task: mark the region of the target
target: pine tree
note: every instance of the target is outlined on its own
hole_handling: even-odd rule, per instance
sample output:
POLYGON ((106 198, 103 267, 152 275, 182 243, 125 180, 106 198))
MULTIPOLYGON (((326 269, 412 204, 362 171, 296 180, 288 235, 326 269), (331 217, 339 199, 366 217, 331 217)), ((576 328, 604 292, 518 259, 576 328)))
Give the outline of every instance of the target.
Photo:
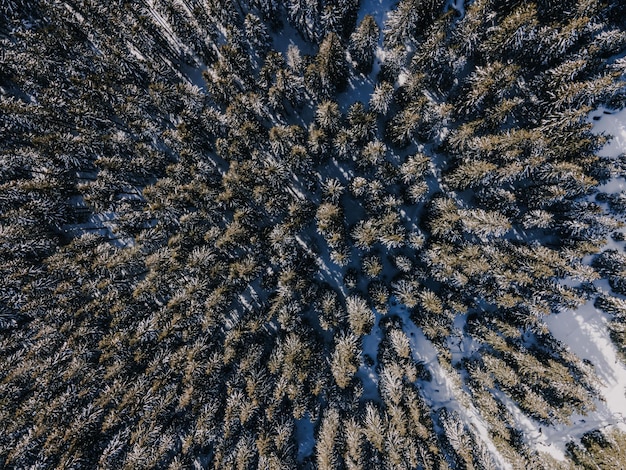
POLYGON ((348 321, 351 329, 358 337, 365 335, 370 331, 374 324, 375 317, 371 309, 363 298, 359 296, 354 295, 346 298, 346 308, 348 321))
POLYGON ((340 416, 338 410, 334 408, 330 408, 325 413, 322 419, 317 438, 316 447, 316 455, 317 467, 324 470, 329 470, 335 468, 338 463, 338 454, 339 434, 341 429, 340 424, 340 416))
POLYGON ((371 110, 384 116, 387 114, 393 101, 394 88, 391 84, 385 81, 383 81, 377 84, 370 98, 369 105, 371 110))
POLYGON ((264 54, 270 48, 270 37, 266 28, 261 19, 252 13, 248 13, 245 18, 244 22, 245 34, 246 38, 252 49, 264 54))
POLYGON ((358 367, 358 338, 352 333, 343 334, 337 338, 335 348, 331 357, 331 371, 338 386, 343 389, 349 386, 358 367))
POLYGON ((315 116, 315 120, 321 129, 330 133, 334 133, 338 130, 340 125, 341 113, 337 103, 332 101, 323 101, 317 108, 315 116))
POLYGON ((352 141, 359 144, 363 144, 374 137, 376 130, 376 118, 374 114, 365 110, 364 105, 358 101, 353 104, 350 107, 347 114, 348 126, 347 131, 352 141))
POLYGON ((346 87, 349 73, 344 50, 339 37, 336 33, 328 33, 322 41, 314 62, 307 68, 305 76, 307 87, 312 94, 321 98, 330 98, 337 92, 343 91, 346 87))
POLYGON ((386 44, 396 45, 415 40, 418 35, 423 34, 427 27, 432 23, 443 7, 444 2, 441 0, 401 0, 393 11, 388 16, 385 26, 384 32, 386 44))
POLYGON ((351 58, 357 63, 356 68, 359 72, 367 74, 371 72, 374 59, 374 54, 379 40, 380 30, 374 18, 370 15, 366 15, 351 36, 348 48, 351 58))
POLYGON ((321 29, 320 18, 322 3, 316 0, 289 0, 286 5, 289 20, 302 35, 308 41, 316 42, 320 39, 319 34, 324 31, 321 29))

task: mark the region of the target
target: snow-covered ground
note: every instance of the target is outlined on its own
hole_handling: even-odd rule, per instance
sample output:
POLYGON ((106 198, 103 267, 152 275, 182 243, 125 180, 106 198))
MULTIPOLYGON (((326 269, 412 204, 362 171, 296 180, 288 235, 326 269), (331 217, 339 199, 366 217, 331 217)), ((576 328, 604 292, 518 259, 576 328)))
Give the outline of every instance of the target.
POLYGON ((590 117, 593 124, 593 132, 597 134, 603 133, 608 136, 612 136, 611 142, 604 146, 598 154, 603 157, 614 158, 622 153, 626 153, 626 108, 619 111, 612 111, 600 106, 596 111, 591 113, 590 117))
POLYGON ((382 336, 382 332, 379 324, 380 316, 376 311, 376 320, 371 332, 363 337, 362 342, 362 355, 363 361, 356 375, 360 379, 363 385, 363 393, 362 398, 365 400, 374 400, 379 401, 380 399, 378 388, 379 376, 376 369, 378 364, 377 358, 378 350, 382 336), (364 360, 367 357, 369 361, 364 360))
POLYGON ((567 345, 572 352, 582 359, 586 359, 593 364, 596 374, 602 383, 599 388, 605 401, 597 403, 597 411, 585 417, 573 418, 572 433, 581 434, 589 430, 610 425, 619 425, 626 430, 626 367, 618 358, 616 349, 609 336, 607 326, 608 316, 594 307, 592 302, 588 302, 576 310, 570 310, 548 317, 546 322, 555 338, 567 345))
POLYGON ((587 432, 615 426, 626 432, 626 368, 617 356, 615 347, 611 341, 607 327, 607 315, 596 309, 590 301, 576 310, 569 310, 547 317, 546 322, 553 336, 568 347, 570 351, 582 359, 590 361, 600 382, 598 388, 602 398, 595 400, 596 409, 587 415, 573 414, 570 418, 570 423, 560 423, 550 426, 542 424, 524 414, 514 402, 503 393, 498 393, 497 397, 507 408, 514 420, 516 425, 523 433, 525 442, 533 449, 549 454, 557 460, 565 460, 566 443, 580 439, 587 432))
MULTIPOLYGON (((399 316, 403 322, 403 330, 409 340, 411 348, 413 359, 424 364, 431 374, 432 380, 422 383, 424 399, 433 410, 438 410, 444 407, 448 410, 457 414, 462 423, 468 426, 485 445, 498 468, 503 469, 512 469, 512 465, 502 456, 489 436, 489 427, 462 387, 459 376, 454 370, 446 370, 441 364, 438 358, 438 353, 431 341, 427 339, 422 330, 413 323, 405 306, 400 304, 390 307, 390 314, 399 316)), ((461 343, 460 347, 464 349, 465 345, 461 343)))
POLYGON ((302 462, 304 458, 310 456, 313 452, 315 444, 314 429, 314 424, 311 420, 309 414, 305 413, 304 417, 295 421, 295 433, 298 445, 298 449, 297 458, 299 462, 302 462))

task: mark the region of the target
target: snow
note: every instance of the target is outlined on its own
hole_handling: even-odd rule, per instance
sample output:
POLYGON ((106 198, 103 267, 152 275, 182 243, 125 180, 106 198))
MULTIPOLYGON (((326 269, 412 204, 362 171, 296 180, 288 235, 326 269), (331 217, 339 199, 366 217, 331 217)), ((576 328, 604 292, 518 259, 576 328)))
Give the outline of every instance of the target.
MULTIPOLYGON (((194 66, 187 64, 183 61, 177 64, 173 64, 166 58, 162 59, 175 69, 178 68, 183 79, 203 90, 205 89, 205 82, 202 74, 207 68, 203 61, 178 37, 168 20, 156 9, 154 0, 149 0, 146 4, 154 22, 161 30, 174 50, 181 54, 183 53, 193 59, 194 66)), ((190 20, 195 17, 185 2, 176 2, 186 10, 190 20)), ((135 52, 131 50, 132 55, 138 56, 135 52)))
MULTIPOLYGON (((601 107, 590 114, 589 121, 593 123, 593 133, 600 134, 613 138, 597 153, 601 156, 612 159, 616 158, 621 154, 626 153, 626 108, 619 111, 614 111, 601 107)), ((626 184, 626 180, 622 177, 613 177, 608 182, 598 186, 598 190, 605 193, 614 194, 624 191, 626 184)))
POLYGON ((284 21, 283 24, 282 29, 272 34, 273 40, 273 49, 283 54, 286 59, 287 53, 289 46, 296 46, 302 55, 314 55, 316 52, 312 44, 304 40, 296 30, 288 21, 284 21))
POLYGON ((358 101, 367 104, 377 82, 376 78, 380 70, 380 65, 384 59, 384 51, 382 47, 382 32, 388 13, 393 7, 395 2, 388 0, 366 0, 361 2, 361 6, 357 18, 357 25, 361 22, 366 15, 371 15, 375 20, 381 31, 379 39, 379 45, 376 49, 372 70, 369 75, 355 73, 350 77, 347 91, 338 96, 338 103, 343 113, 346 112, 350 105, 358 101))
POLYGON ((184 45, 177 36, 174 32, 170 25, 167 21, 156 9, 153 2, 148 1, 147 4, 150 12, 157 25, 161 27, 162 30, 168 38, 170 42, 175 48, 176 50, 181 51, 185 49, 184 45))
POLYGON ((626 416, 626 368, 618 357, 616 348, 610 338, 607 326, 608 320, 608 315, 595 308, 591 301, 575 310, 568 310, 545 319, 554 337, 568 346, 572 352, 582 359, 586 359, 593 364, 596 374, 601 381, 600 391, 604 401, 596 403, 597 410, 584 418, 584 423, 572 425, 570 433, 579 437, 585 432, 600 427, 615 425, 626 428, 625 420, 626 416))
POLYGON ((464 16, 465 12, 465 0, 449 0, 449 3, 448 1, 449 6, 455 9, 460 13, 460 17, 462 18, 464 16))
MULTIPOLYGON (((556 438, 556 427, 547 428, 542 427, 533 419, 524 414, 511 398, 499 390, 494 390, 493 394, 506 408, 512 417, 517 429, 523 431, 523 439, 529 447, 541 452, 549 454, 558 461, 562 461, 566 460, 565 453, 565 444, 572 438, 565 440, 556 438)), ((578 437, 585 433, 581 433, 578 437)))
POLYGON ((597 134, 603 134, 607 136, 612 136, 612 140, 599 151, 597 155, 610 158, 614 158, 623 153, 626 153, 626 108, 619 111, 613 111, 603 107, 600 107, 589 115, 593 124, 593 132, 597 134))
POLYGON ((363 392, 362 399, 380 401, 378 389, 379 377, 376 371, 378 363, 377 357, 379 344, 382 338, 382 334, 379 322, 381 315, 374 310, 376 317, 375 324, 369 334, 364 336, 362 340, 362 363, 356 375, 360 378, 363 386, 363 392), (369 365, 363 360, 367 356, 373 360, 373 364, 369 365))
MULTIPOLYGON (((465 425, 476 433, 488 449, 498 468, 503 469, 513 469, 512 465, 502 456, 489 436, 489 427, 460 385, 459 376, 454 377, 455 372, 444 369, 439 360, 437 351, 431 341, 427 339, 422 330, 413 323, 405 306, 400 303, 390 307, 390 314, 398 315, 403 321, 403 330, 409 340, 411 348, 413 359, 426 365, 432 376, 431 382, 422 382, 423 396, 426 402, 434 411, 445 407, 448 411, 455 411, 465 425)), ((472 349, 472 345, 468 344, 469 348, 472 349)))
MULTIPOLYGON (((318 267, 318 272, 322 280, 338 290, 344 298, 347 294, 343 285, 343 274, 342 269, 330 260, 330 250, 325 242, 321 241, 315 248, 315 250, 311 250, 311 241, 306 240, 300 235, 296 235, 295 239, 306 253, 315 257, 318 267)), ((317 239, 313 229, 311 229, 307 239, 313 240, 317 239)))
POLYGON ((131 41, 127 41, 126 44, 130 53, 141 62, 145 62, 145 57, 136 47, 131 41))
POLYGON ((186 64, 180 64, 181 71, 184 76, 189 82, 191 84, 197 87, 201 90, 206 90, 206 84, 203 76, 203 72, 208 68, 204 65, 198 67, 194 67, 186 64))
POLYGON ((298 446, 297 461, 301 462, 308 456, 312 455, 315 443, 314 432, 314 424, 311 420, 309 413, 307 411, 303 418, 295 420, 295 433, 298 446))
POLYGON ((357 25, 361 22, 366 15, 371 15, 376 21, 382 31, 388 13, 396 2, 388 0, 363 0, 361 3, 361 7, 357 17, 357 25))
POLYGON ((626 414, 626 367, 618 361, 615 348, 611 342, 606 327, 606 315, 596 310, 591 302, 576 310, 571 310, 548 317, 547 323, 555 338, 570 346, 571 351, 583 359, 589 360, 595 367, 596 372, 602 381, 600 388, 602 399, 595 400, 596 410, 586 416, 575 413, 570 416, 570 423, 560 423, 550 426, 542 425, 522 412, 519 408, 506 394, 496 390, 494 394, 505 406, 512 416, 517 428, 522 431, 526 444, 540 452, 548 453, 557 460, 565 461, 567 443, 581 438, 587 432, 614 426, 626 432, 625 412, 626 414))
POLYGON ((467 321, 468 314, 463 315, 459 315, 455 318, 453 326, 454 326, 453 334, 448 339, 448 346, 452 356, 452 364, 460 363, 463 358, 472 356, 472 354, 480 349, 481 345, 474 337, 463 332, 467 321))

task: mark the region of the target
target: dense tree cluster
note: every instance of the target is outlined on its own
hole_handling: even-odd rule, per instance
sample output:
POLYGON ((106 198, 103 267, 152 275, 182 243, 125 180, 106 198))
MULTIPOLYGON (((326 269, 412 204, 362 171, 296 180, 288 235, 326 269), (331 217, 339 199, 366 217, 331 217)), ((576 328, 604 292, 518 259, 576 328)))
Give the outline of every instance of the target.
MULTIPOLYGON (((600 395, 593 366, 570 353, 549 333, 544 316, 591 300, 610 316, 610 333, 623 357, 626 346, 626 256, 616 250, 599 253, 610 235, 619 238, 626 206, 620 195, 596 194, 598 185, 625 174, 623 160, 597 157, 607 138, 593 133, 586 116, 601 104, 618 109, 626 103, 625 71, 626 13, 620 1, 473 0, 460 12, 441 0, 400 0, 380 24, 354 0, 86 1, 51 2, 10 0, 0 8, 0 426, 0 466, 8 468, 498 468, 503 460, 518 468, 542 468, 546 460, 524 438, 512 409, 543 426, 567 423, 572 414, 592 412, 600 395), (430 394, 437 371, 449 378, 457 395, 487 427, 483 434, 457 410, 435 402, 430 394), (350 92, 358 83, 371 83, 371 93, 357 101, 350 92), (432 364, 421 362, 418 350, 428 345, 436 356, 432 364), (598 292, 593 280, 608 279, 611 291, 598 292), (473 344, 463 355, 455 344, 473 344)), ((624 434, 615 428, 592 432, 567 445, 565 468, 626 466, 624 434)))

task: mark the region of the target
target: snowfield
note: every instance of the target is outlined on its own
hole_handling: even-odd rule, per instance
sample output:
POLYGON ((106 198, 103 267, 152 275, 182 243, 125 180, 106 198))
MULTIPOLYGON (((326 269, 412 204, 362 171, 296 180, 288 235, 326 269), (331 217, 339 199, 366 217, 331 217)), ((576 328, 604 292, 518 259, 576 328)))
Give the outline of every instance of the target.
POLYGON ((607 315, 594 307, 592 302, 588 302, 576 310, 570 310, 548 317, 546 321, 554 337, 568 346, 571 351, 582 359, 590 361, 601 383, 599 387, 603 401, 596 400, 597 410, 586 416, 573 415, 571 419, 572 424, 568 426, 561 425, 550 427, 544 427, 544 441, 558 447, 564 446, 567 441, 580 437, 586 432, 611 426, 619 426, 622 430, 626 430, 626 368, 617 356, 615 347, 611 341, 607 327, 607 315))

